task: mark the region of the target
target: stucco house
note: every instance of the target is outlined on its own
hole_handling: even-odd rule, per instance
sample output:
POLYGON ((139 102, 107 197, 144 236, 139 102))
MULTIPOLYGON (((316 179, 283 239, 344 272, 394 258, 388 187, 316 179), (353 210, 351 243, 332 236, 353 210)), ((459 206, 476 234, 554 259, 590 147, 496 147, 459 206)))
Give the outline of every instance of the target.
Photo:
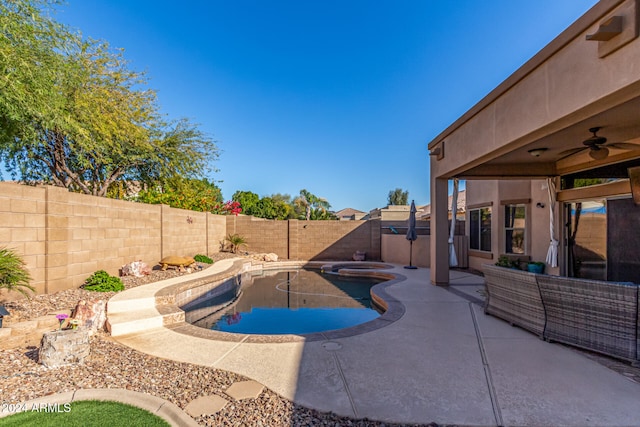
POLYGON ((640 194, 640 0, 601 0, 513 74, 429 143, 431 175, 431 283, 444 286, 449 282, 447 213, 448 181, 454 179, 466 179, 466 225, 469 238, 469 265, 478 269, 482 264, 493 263, 502 255, 544 262, 551 255, 546 266, 550 274, 640 283, 640 194), (557 266, 552 258, 557 248, 557 266))
POLYGON ((364 219, 367 214, 365 212, 352 208, 346 208, 339 211, 335 212, 335 216, 340 220, 360 220, 364 219))

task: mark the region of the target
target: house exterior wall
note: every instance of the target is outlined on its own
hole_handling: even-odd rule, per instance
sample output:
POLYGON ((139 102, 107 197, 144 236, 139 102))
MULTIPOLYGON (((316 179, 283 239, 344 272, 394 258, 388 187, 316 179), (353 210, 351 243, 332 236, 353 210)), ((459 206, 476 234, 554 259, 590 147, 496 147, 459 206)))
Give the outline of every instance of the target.
MULTIPOLYGON (((601 118, 630 102, 637 101, 640 95, 640 41, 638 37, 640 0, 601 0, 586 13, 496 88, 429 143, 430 159, 432 210, 431 259, 431 283, 445 286, 449 280, 445 249, 448 236, 446 230, 447 213, 445 207, 449 179, 493 179, 505 176, 514 178, 555 176, 589 166, 592 162, 587 153, 582 153, 582 165, 568 162, 556 153, 556 161, 545 163, 528 163, 490 162, 504 156, 526 154, 526 149, 538 143, 545 144, 559 134, 600 125, 593 118, 601 118), (613 15, 624 16, 625 32, 607 42, 587 41, 586 36, 597 32, 601 24, 613 15)), ((541 235, 549 233, 549 222, 542 219, 543 211, 532 208, 530 216, 536 238, 531 244, 532 256, 542 258, 543 246, 541 235)), ((619 127, 629 129, 624 140, 636 138, 633 119, 627 118, 628 122, 622 122, 619 127)), ((539 192, 532 187, 529 193, 531 199, 535 199, 539 192)), ((504 194, 491 200, 500 201, 504 194)), ((554 149, 561 148, 558 142, 554 149)), ((472 265, 477 265, 475 258, 472 265)))
MULTIPOLYGON (((491 206, 492 210, 491 233, 491 252, 469 250, 469 267, 476 270, 482 270, 482 264, 494 264, 500 256, 505 255, 504 230, 504 204, 511 202, 525 203, 526 212, 525 229, 526 251, 524 255, 511 256, 524 261, 545 261, 550 241, 549 221, 550 215, 549 211, 550 207, 546 180, 511 180, 507 181, 491 180, 474 180, 467 182, 467 203, 466 234, 469 235, 469 209, 491 206), (538 207, 539 203, 545 207, 538 207)), ((561 232, 558 228, 563 221, 556 219, 555 237, 557 240, 561 232)), ((551 269, 548 265, 546 272, 553 274, 558 274, 558 268, 551 269)), ((556 215, 561 212, 560 206, 556 206, 556 215)))
POLYGON ((640 90, 640 42, 636 40, 603 58, 599 56, 597 42, 585 41, 586 35, 595 33, 599 27, 601 18, 616 9, 622 9, 636 0, 602 0, 481 101, 434 139, 429 145, 430 149, 437 146, 440 141, 445 140, 445 156, 440 160, 431 158, 431 176, 435 178, 455 175, 457 169, 481 163, 479 159, 497 150, 522 146, 611 107, 610 97, 615 95, 615 104, 637 96, 640 90))

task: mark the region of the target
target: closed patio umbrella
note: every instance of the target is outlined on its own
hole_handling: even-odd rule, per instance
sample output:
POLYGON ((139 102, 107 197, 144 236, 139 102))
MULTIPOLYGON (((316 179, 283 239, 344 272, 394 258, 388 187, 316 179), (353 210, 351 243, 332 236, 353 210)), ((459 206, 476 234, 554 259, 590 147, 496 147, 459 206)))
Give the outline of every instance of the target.
POLYGON ((406 236, 406 239, 410 241, 410 261, 409 266, 405 266, 404 268, 410 269, 414 269, 418 268, 412 265, 412 247, 413 241, 417 240, 416 221, 416 214, 417 210, 413 199, 412 201, 410 209, 410 213, 408 223, 408 228, 406 236))

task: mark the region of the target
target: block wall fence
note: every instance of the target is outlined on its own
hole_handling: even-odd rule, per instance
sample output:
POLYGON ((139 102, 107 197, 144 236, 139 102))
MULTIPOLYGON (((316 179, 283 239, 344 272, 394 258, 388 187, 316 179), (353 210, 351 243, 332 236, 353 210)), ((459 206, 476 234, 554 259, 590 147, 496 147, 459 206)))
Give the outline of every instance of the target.
POLYGON ((366 251, 368 260, 381 260, 381 228, 379 220, 361 221, 278 221, 259 219, 247 216, 223 216, 172 208, 165 205, 151 205, 68 192, 66 189, 50 186, 30 186, 9 182, 0 182, 0 246, 15 249, 23 258, 32 277, 32 284, 38 293, 50 293, 81 286, 89 275, 101 269, 115 276, 124 264, 138 260, 154 265, 166 255, 210 255, 221 250, 221 245, 228 234, 241 234, 247 241, 246 250, 254 252, 272 252, 283 258, 298 260, 349 260, 355 251, 366 251))
POLYGON ((171 208, 165 205, 150 205, 73 193, 61 188, 50 186, 35 187, 0 181, 0 246, 15 249, 23 258, 32 277, 32 284, 39 293, 50 293, 66 289, 79 287, 94 271, 102 269, 116 276, 121 266, 132 261, 141 260, 154 266, 163 256, 174 254, 184 255, 209 254, 218 251, 226 233, 226 221, 224 216, 171 208))

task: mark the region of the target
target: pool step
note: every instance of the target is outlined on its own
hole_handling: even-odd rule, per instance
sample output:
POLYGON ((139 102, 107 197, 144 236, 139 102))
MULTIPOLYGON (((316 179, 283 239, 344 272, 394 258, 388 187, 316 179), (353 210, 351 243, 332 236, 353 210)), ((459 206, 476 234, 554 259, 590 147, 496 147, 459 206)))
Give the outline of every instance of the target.
POLYGON ((109 315, 134 311, 147 309, 155 307, 156 303, 156 298, 153 295, 149 296, 144 296, 137 298, 131 298, 119 300, 112 298, 108 303, 108 311, 109 315))
POLYGON ((132 311, 110 313, 107 320, 107 327, 112 336, 119 336, 134 333, 140 333, 148 330, 186 321, 184 311, 175 305, 164 305, 151 308, 145 308, 132 311))

